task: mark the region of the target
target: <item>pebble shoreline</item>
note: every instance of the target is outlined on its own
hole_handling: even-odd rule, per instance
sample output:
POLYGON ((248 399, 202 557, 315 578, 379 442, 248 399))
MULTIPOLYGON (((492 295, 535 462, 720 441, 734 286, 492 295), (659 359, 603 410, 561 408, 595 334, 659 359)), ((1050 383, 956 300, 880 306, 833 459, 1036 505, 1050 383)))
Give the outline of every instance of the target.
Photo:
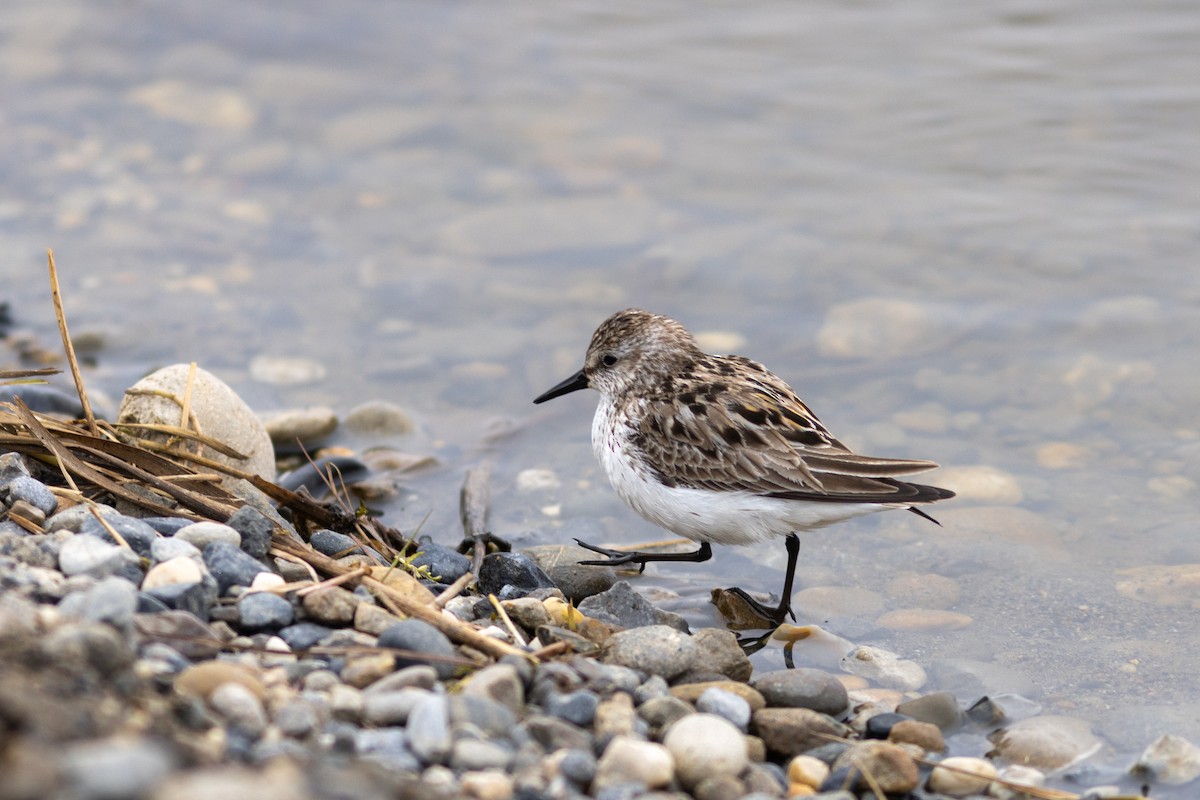
MULTIPOLYGON (((61 508, 44 466, 14 452, 0 455, 0 742, 0 799, 53 797, 177 800, 225 795, 300 798, 665 798, 812 797, 841 800, 885 794, 924 797, 1027 797, 1011 784, 1035 786, 1093 756, 1103 745, 1080 719, 1051 716, 1021 696, 959 699, 946 692, 920 693, 926 679, 921 666, 879 648, 850 646, 837 671, 802 667, 755 674, 734 633, 723 629, 689 630, 683 618, 656 608, 608 569, 578 567, 579 547, 551 545, 486 555, 478 579, 478 592, 449 598, 442 613, 527 652, 557 645, 560 653, 539 662, 515 654, 492 660, 420 619, 399 617, 363 585, 316 585, 306 565, 271 554, 273 530, 289 524, 247 504, 225 523, 171 517, 137 518, 110 506, 61 508), (503 615, 485 596, 496 595, 503 615)), ((1131 779, 1181 785, 1200 776, 1200 748, 1179 737, 1163 736, 1126 769, 1097 768, 1089 785, 1095 796, 1115 796, 1131 779)), ((394 570, 407 589, 431 599, 468 572, 472 561, 452 548, 426 540, 412 564, 425 579, 394 570)), ((312 549, 340 563, 384 567, 381 556, 342 533, 322 529, 303 536, 312 549)))

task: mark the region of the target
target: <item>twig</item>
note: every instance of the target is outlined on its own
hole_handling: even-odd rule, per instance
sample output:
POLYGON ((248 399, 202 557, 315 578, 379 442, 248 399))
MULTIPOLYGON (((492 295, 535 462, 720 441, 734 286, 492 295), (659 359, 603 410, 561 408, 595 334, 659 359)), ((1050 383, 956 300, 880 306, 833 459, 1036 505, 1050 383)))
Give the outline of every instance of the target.
POLYGON ((120 533, 118 533, 112 525, 106 520, 103 517, 95 505, 89 503, 89 510, 99 523, 121 547, 132 550, 130 546, 120 533))
POLYGON ((48 264, 53 302, 64 349, 89 428, 93 435, 99 436, 96 420, 90 404, 69 333, 61 296, 53 250, 47 248, 48 264))
POLYGON ((514 640, 516 642, 522 646, 527 646, 527 642, 524 637, 517 628, 495 595, 489 592, 488 599, 514 640))
POLYGON ((561 640, 534 651, 530 654, 530 658, 540 661, 571 651, 572 647, 571 643, 565 640, 561 640))
POLYGON ((338 575, 296 591, 296 596, 301 598, 320 590, 334 587, 361 577, 366 574, 365 568, 361 568, 339 575, 338 575))
POLYGON ((471 572, 467 572, 439 594, 433 602, 437 607, 442 608, 452 599, 458 596, 476 578, 471 572))

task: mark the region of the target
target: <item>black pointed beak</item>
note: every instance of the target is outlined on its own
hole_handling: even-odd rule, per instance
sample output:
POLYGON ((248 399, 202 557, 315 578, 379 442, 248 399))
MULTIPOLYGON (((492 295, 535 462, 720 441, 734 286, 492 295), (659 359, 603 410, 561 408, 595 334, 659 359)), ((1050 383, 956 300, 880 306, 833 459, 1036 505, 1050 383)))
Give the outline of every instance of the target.
POLYGON ((582 369, 534 399, 534 404, 539 404, 557 397, 579 390, 589 387, 588 379, 582 369))

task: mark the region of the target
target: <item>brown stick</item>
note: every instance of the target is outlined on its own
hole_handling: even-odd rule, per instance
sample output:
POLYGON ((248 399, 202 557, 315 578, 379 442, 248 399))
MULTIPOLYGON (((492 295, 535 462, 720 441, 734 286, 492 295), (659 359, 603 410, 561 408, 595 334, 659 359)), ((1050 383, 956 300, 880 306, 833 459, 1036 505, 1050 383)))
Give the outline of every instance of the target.
POLYGON ((94 414, 90 405, 81 373, 79 369, 71 339, 68 330, 65 314, 63 307, 53 250, 47 249, 48 264, 53 303, 64 348, 77 391, 89 428, 93 435, 99 436, 99 432, 94 414))

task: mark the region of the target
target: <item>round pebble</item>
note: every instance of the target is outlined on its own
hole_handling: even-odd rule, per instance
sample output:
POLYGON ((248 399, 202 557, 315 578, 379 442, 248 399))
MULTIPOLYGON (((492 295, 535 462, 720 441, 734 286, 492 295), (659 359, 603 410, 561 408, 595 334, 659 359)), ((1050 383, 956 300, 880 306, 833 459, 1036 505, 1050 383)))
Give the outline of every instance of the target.
POLYGON ((237 604, 240 625, 244 629, 253 631, 270 630, 278 630, 291 624, 294 619, 294 610, 292 604, 285 598, 269 592, 253 592, 242 595, 237 604))
POLYGON ((750 703, 737 694, 714 686, 706 689, 696 700, 697 711, 718 716, 730 722, 741 731, 747 732, 751 716, 752 710, 750 703))
POLYGON ((605 663, 629 667, 663 677, 668 681, 690 669, 700 653, 690 636, 668 626, 654 625, 617 632, 608 641, 603 658, 605 663))
POLYGON ((671 725, 663 739, 663 744, 674 758, 676 775, 685 788, 692 788, 705 779, 725 776, 734 777, 740 774, 748 762, 745 740, 740 730, 726 719, 712 714, 696 713, 683 718, 671 725))
POLYGON ((918 663, 902 659, 895 654, 880 648, 864 645, 854 649, 842 659, 842 668, 849 672, 885 686, 908 691, 919 689, 928 680, 925 671, 918 663))
POLYGON ((240 548, 241 542, 241 535, 237 530, 225 524, 207 521, 202 521, 191 524, 177 531, 174 538, 191 544, 202 552, 208 545, 217 542, 224 542, 240 548))
POLYGON ((675 764, 670 751, 664 746, 627 736, 616 736, 611 740, 598 761, 593 782, 593 789, 598 792, 610 787, 629 782, 633 782, 652 790, 667 786, 673 777, 675 764))
POLYGON ((832 675, 820 670, 808 668, 797 668, 763 673, 756 678, 752 685, 764 698, 768 706, 796 708, 807 708, 823 713, 836 716, 846 710, 848 698, 845 686, 832 675))

